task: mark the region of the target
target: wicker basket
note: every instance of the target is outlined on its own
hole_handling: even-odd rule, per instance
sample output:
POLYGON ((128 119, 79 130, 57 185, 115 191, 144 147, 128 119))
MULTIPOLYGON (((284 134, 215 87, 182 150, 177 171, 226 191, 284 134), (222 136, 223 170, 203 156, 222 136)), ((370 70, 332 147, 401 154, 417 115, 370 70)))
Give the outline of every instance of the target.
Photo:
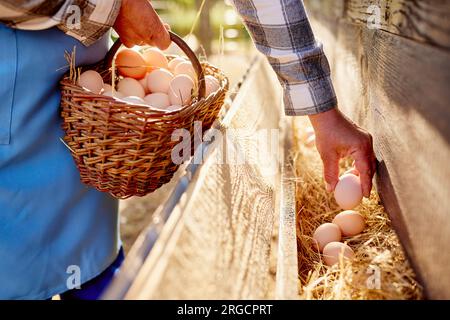
MULTIPOLYGON (((164 111, 143 106, 126 104, 109 97, 88 92, 76 84, 77 73, 73 69, 61 79, 61 113, 65 135, 64 140, 71 152, 80 173, 82 182, 104 192, 108 192, 115 197, 122 199, 132 196, 144 196, 170 181, 179 165, 173 162, 171 157, 172 149, 180 142, 171 140, 172 132, 177 129, 189 130, 193 142, 194 122, 201 121, 203 130, 209 129, 216 118, 223 104, 228 87, 228 80, 220 70, 206 63, 201 64, 187 44, 177 35, 170 33, 172 41, 178 45, 192 62, 198 78, 198 94, 190 104, 179 110, 171 111, 164 111), (219 80, 221 89, 204 98, 205 87, 204 74, 213 76, 219 80)), ((98 70, 106 83, 111 83, 112 72, 111 63, 121 44, 119 39, 111 49, 105 59, 97 65, 86 68, 98 70)))

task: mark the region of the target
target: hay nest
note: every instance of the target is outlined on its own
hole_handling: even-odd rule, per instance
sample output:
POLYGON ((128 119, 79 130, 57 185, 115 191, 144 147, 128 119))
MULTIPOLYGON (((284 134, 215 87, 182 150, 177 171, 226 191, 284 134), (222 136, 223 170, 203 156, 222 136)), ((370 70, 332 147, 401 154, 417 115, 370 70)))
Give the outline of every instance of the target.
MULTIPOLYGON (((355 257, 350 261, 343 261, 331 267, 326 266, 321 260, 321 256, 312 245, 312 236, 314 231, 320 224, 332 221, 335 215, 341 211, 336 204, 332 195, 325 190, 322 174, 322 165, 319 155, 314 146, 307 146, 306 122, 301 123, 301 130, 298 123, 294 124, 295 140, 294 162, 297 185, 297 221, 298 253, 300 288, 300 296, 304 299, 422 299, 422 289, 416 280, 415 275, 406 258, 397 236, 392 228, 390 220, 383 207, 376 192, 372 191, 371 199, 364 199, 362 204, 356 209, 365 217, 366 227, 362 234, 351 237, 344 237, 342 241, 348 244, 355 251, 355 257)), ((350 167, 350 159, 341 162, 342 171, 350 167)))

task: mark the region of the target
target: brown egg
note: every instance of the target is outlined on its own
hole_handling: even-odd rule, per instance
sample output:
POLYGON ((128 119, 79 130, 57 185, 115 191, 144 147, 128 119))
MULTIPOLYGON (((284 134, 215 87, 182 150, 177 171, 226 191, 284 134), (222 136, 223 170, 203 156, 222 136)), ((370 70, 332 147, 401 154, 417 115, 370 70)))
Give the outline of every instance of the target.
POLYGON ((313 238, 316 242, 320 251, 321 252, 328 243, 333 242, 340 241, 341 239, 341 232, 339 228, 336 224, 330 223, 325 223, 321 225, 314 231, 313 238))
POLYGON ((353 258, 354 254, 353 250, 347 245, 343 243, 339 242, 330 242, 324 247, 323 252, 323 259, 326 265, 331 266, 339 262, 340 260, 341 255, 343 259, 349 259, 353 258))
POLYGON ((143 78, 146 74, 147 70, 145 61, 143 57, 139 52, 129 49, 124 49, 119 51, 116 57, 115 62, 116 66, 118 69, 119 73, 125 77, 130 77, 135 79, 139 79, 143 78))
POLYGON ((347 210, 340 213, 334 218, 332 222, 337 225, 338 225, 341 231, 344 236, 353 236, 358 234, 362 232, 365 228, 365 224, 363 216, 357 212, 352 210, 347 210))
POLYGON ((147 71, 152 71, 155 67, 160 68, 168 69, 168 61, 164 54, 159 49, 155 48, 147 48, 142 54, 143 57, 146 63, 150 68, 151 69, 147 71))
POLYGON ((334 195, 335 199, 337 203, 342 209, 347 210, 353 209, 361 203, 363 197, 360 179, 359 177, 353 174, 345 174, 340 177, 338 182, 335 188, 334 195))
POLYGON ((87 70, 81 74, 78 80, 78 85, 94 93, 98 94, 102 91, 104 83, 102 78, 101 75, 97 72, 93 70, 87 70))

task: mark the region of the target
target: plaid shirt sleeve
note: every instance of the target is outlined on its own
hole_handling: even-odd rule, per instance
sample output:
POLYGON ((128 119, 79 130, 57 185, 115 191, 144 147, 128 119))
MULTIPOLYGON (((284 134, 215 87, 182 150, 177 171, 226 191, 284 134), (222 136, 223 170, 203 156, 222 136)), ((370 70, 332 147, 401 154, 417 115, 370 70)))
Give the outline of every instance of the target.
POLYGON ((50 28, 56 26, 64 32, 80 41, 87 46, 95 42, 107 31, 111 28, 120 10, 121 0, 0 0, 0 22, 1 22, 13 28, 28 30, 41 30, 50 28))
POLYGON ((299 0, 232 0, 237 10, 241 16, 258 50, 267 56, 269 62, 276 73, 284 91, 284 102, 286 115, 307 115, 320 113, 331 109, 337 106, 337 102, 330 76, 330 67, 321 45, 315 39, 304 8, 303 2, 299 0))

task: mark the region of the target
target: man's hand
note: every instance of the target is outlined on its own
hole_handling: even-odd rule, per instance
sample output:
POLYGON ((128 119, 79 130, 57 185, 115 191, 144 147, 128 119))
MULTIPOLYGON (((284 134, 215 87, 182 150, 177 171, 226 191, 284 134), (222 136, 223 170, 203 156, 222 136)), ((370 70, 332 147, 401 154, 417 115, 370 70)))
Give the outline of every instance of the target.
POLYGON ((121 8, 114 25, 114 28, 119 35, 123 44, 127 47, 131 47, 135 45, 142 45, 146 44, 156 46, 162 50, 166 49, 171 43, 169 34, 167 30, 168 26, 164 25, 148 0, 122 0, 121 8))
POLYGON ((316 145, 322 159, 324 167, 324 176, 327 186, 328 191, 333 191, 338 181, 339 171, 339 160, 347 156, 351 156, 355 162, 355 166, 359 173, 362 185, 362 189, 364 197, 369 197, 372 186, 372 179, 376 169, 376 160, 374 155, 371 135, 342 114, 337 108, 325 112, 309 116, 315 132, 316 138, 316 145))

